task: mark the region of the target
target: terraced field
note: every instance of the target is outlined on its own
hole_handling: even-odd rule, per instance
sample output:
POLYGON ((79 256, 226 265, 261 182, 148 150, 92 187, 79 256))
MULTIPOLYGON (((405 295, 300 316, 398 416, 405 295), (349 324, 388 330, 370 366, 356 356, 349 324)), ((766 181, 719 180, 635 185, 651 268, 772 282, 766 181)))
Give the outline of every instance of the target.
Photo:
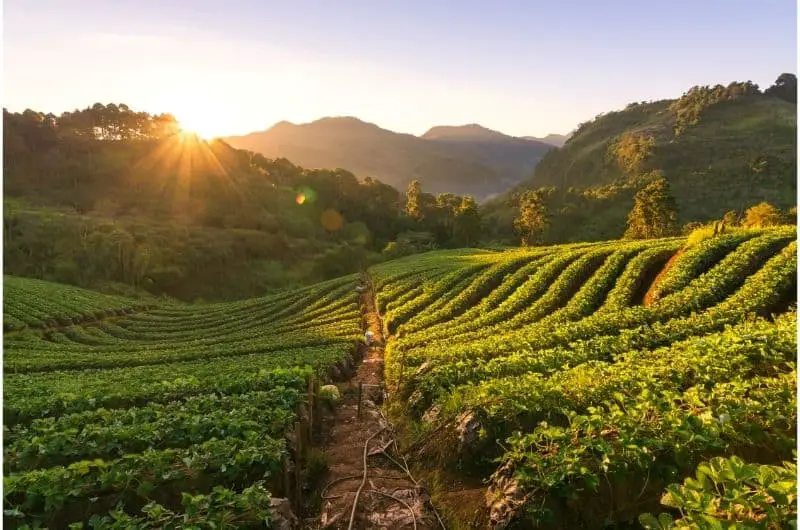
MULTIPOLYGON (((434 494, 452 523, 482 527, 600 528, 610 525, 725 528, 721 520, 780 525, 795 517, 796 371, 797 231, 794 227, 726 233, 685 249, 685 239, 577 244, 506 251, 464 250, 432 252, 380 264, 369 271, 387 342, 384 358, 390 418, 403 427, 408 456, 441 480, 434 494)), ((4 526, 64 528, 73 523, 94 528, 262 528, 273 518, 272 496, 297 498, 306 445, 317 418, 313 387, 350 370, 365 325, 354 275, 279 295, 224 304, 141 303, 40 281, 4 278, 4 526)))
POLYGON ((223 304, 140 306, 129 300, 35 280, 4 278, 4 324, 7 331, 4 337, 4 528, 44 526, 64 529, 69 523, 89 523, 92 528, 201 528, 263 527, 272 516, 270 495, 289 496, 296 494, 299 477, 292 471, 303 457, 303 443, 314 423, 313 387, 336 371, 351 367, 363 325, 354 275, 282 295, 223 304))
MULTIPOLYGON (((486 506, 475 520, 484 525, 523 527, 594 528, 640 521, 649 526, 666 507, 659 502, 667 488, 674 484, 670 506, 705 511, 710 520, 794 521, 794 490, 779 480, 766 480, 772 497, 753 510, 713 511, 715 495, 706 494, 706 506, 677 485, 714 457, 739 455, 743 460, 713 461, 748 469, 779 469, 768 472, 778 478, 783 461, 794 460, 796 421, 796 230, 792 227, 724 234, 684 249, 684 239, 573 245, 499 253, 434 253, 378 265, 371 270, 390 339, 386 349, 386 378, 398 407, 392 414, 408 425, 409 449, 417 461, 473 484, 486 481, 480 503, 486 506), (659 276, 666 260, 683 250, 659 276)), ((751 475, 722 474, 732 491, 747 490, 751 475)), ((724 497, 721 485, 713 491, 724 497)))

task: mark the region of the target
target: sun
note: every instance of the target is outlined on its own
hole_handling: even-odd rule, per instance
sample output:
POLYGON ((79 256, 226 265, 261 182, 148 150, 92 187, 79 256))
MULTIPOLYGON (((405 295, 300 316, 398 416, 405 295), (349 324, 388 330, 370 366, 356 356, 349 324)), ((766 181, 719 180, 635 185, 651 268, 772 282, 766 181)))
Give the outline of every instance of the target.
POLYGON ((181 132, 185 135, 190 136, 196 136, 204 140, 208 141, 221 136, 220 132, 221 128, 218 124, 214 122, 213 116, 206 114, 199 114, 195 116, 182 116, 178 118, 181 132))

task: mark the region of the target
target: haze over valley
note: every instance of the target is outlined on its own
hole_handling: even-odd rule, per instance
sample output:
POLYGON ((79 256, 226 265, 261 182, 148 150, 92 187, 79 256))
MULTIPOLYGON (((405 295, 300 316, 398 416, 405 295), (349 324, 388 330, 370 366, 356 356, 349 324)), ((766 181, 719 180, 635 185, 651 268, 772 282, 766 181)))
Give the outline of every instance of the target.
POLYGON ((303 167, 315 168, 338 167, 347 169, 359 177, 373 177, 402 190, 413 180, 420 180, 430 193, 451 192, 472 195, 481 200, 488 196, 505 191, 529 177, 537 163, 554 144, 532 138, 517 138, 473 124, 460 126, 438 126, 432 128, 419 137, 390 131, 352 117, 322 118, 309 124, 278 123, 266 131, 223 139, 233 147, 254 151, 271 158, 284 157, 303 167))

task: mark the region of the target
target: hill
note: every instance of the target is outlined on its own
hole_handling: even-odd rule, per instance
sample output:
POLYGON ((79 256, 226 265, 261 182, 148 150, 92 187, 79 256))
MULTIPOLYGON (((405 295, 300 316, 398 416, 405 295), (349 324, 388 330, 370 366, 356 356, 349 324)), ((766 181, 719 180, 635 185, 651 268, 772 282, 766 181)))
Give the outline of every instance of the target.
MULTIPOLYGON (((430 477, 430 497, 452 527, 578 528, 633 527, 644 512, 694 519, 745 520, 782 528, 796 517, 796 474, 789 463, 796 445, 797 257, 796 227, 761 230, 734 230, 700 241, 683 238, 572 244, 500 252, 470 249, 431 252, 375 265, 359 279, 355 274, 277 295, 219 304, 137 301, 25 278, 4 277, 4 528, 45 525, 59 528, 97 516, 121 527, 173 527, 198 518, 221 527, 259 528, 267 517, 285 518, 315 504, 320 494, 330 493, 324 517, 347 523, 365 457, 372 481, 361 495, 394 487, 409 474, 430 477), (733 466, 737 472, 707 472, 709 484, 685 482, 683 488, 706 488, 700 504, 697 495, 676 496, 671 506, 661 505, 663 495, 699 472, 733 466), (380 384, 385 362, 386 415, 366 399, 359 405, 361 383, 380 384), (729 507, 726 492, 760 489, 774 493, 748 496, 760 509, 742 513, 741 504, 729 507), (335 412, 328 408, 333 390, 319 387, 349 377, 335 412), (327 431, 351 433, 335 448, 314 446, 327 431), (365 329, 377 331, 378 347, 368 350, 360 340, 365 329), (718 507, 713 514, 703 509, 711 501, 718 507), (366 352, 370 362, 353 367, 366 352)), ((383 495, 379 500, 356 503, 358 522, 374 517, 408 517, 383 495)), ((422 511, 427 499, 407 481, 404 490, 422 529, 439 528, 436 518, 422 511)))
POLYGON ((529 136, 521 137, 527 140, 543 142, 552 145, 556 147, 561 147, 567 142, 571 135, 552 134, 552 133, 544 137, 540 138, 529 136))
POLYGON ((626 216, 632 205, 633 194, 655 175, 665 176, 677 201, 680 223, 717 219, 730 209, 741 213, 744 208, 764 200, 783 209, 796 203, 797 138, 796 133, 796 103, 760 91, 747 83, 732 83, 726 87, 695 87, 678 99, 632 104, 620 111, 609 112, 581 125, 562 148, 548 152, 537 166, 531 177, 510 192, 486 205, 485 211, 499 226, 509 227, 517 206, 515 198, 522 190, 549 188, 549 205, 553 220, 546 241, 558 241, 614 238, 623 234, 626 216))
POLYGON ((393 132, 351 117, 322 118, 307 124, 279 123, 265 131, 224 139, 232 146, 257 152, 271 158, 282 157, 304 167, 335 167, 344 168, 360 177, 373 177, 403 191, 412 180, 420 180, 425 191, 436 194, 447 192, 473 196, 479 200, 507 190, 527 177, 540 159, 553 146, 537 141, 527 141, 484 128, 474 124, 457 127, 434 127, 420 137, 393 132))
MULTIPOLYGON (((164 294, 185 300, 242 298, 351 273, 379 260, 389 243, 399 242, 389 249, 402 255, 415 249, 414 240, 441 247, 460 246, 479 239, 477 204, 450 193, 440 201, 428 194, 422 195, 425 219, 410 219, 404 214, 405 200, 399 191, 376 179, 359 179, 349 171, 326 169, 309 170, 282 159, 269 159, 260 154, 236 149, 222 141, 207 142, 180 131, 174 117, 136 112, 124 105, 98 105, 56 116, 30 110, 3 114, 4 267, 8 273, 118 292, 164 294), (409 231, 421 232, 422 237, 402 236, 409 231)), ((351 119, 350 128, 361 131, 362 123, 351 119)), ((335 129, 341 130, 342 120, 335 120, 335 129)))

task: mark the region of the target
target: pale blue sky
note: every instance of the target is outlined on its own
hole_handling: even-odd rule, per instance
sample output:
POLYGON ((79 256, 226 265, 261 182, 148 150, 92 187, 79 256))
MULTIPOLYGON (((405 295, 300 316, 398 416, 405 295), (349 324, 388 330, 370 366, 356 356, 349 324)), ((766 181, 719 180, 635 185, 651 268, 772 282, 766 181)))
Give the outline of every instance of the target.
POLYGON ((599 113, 621 108, 632 101, 677 97, 692 85, 751 79, 766 89, 781 72, 797 72, 796 4, 794 0, 680 0, 639 3, 628 0, 503 1, 333 0, 272 2, 265 0, 192 1, 180 0, 4 0, 4 106, 15 111, 30 108, 58 113, 100 102, 123 102, 139 110, 173 113, 189 127, 206 134, 235 134, 264 129, 278 121, 307 122, 324 116, 353 115, 395 131, 421 134, 431 126, 476 123, 514 135, 542 135, 552 132, 564 133, 599 113))

